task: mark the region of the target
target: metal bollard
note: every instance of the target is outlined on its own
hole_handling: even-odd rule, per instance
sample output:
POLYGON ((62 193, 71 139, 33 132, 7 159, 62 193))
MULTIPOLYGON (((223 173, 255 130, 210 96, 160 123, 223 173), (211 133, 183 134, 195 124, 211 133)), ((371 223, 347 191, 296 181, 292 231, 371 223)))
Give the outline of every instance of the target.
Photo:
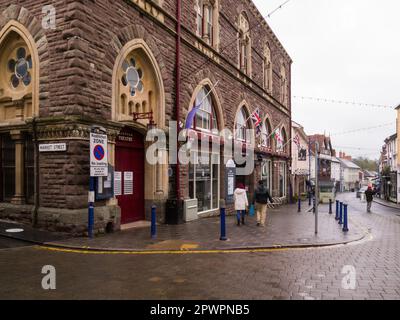
POLYGON ((332 199, 329 199, 329 214, 333 214, 332 207, 332 199))
POLYGON ((301 213, 301 200, 299 197, 298 204, 298 212, 301 213))
POLYGON ((344 219, 343 232, 347 232, 349 231, 348 224, 348 206, 346 203, 344 206, 344 219))
POLYGON ((343 221, 343 207, 344 203, 342 202, 340 202, 340 210, 339 221, 339 225, 342 225, 343 224, 342 219, 343 221))
POLYGON ((310 207, 312 203, 311 200, 311 192, 308 192, 308 195, 309 205, 310 207))
POLYGON ((335 220, 338 221, 339 219, 339 200, 336 200, 336 213, 335 220))
POLYGON ((154 204, 151 209, 151 238, 154 239, 157 237, 157 233, 156 218, 156 207, 154 204))
POLYGON ((220 240, 223 241, 227 241, 226 230, 226 214, 225 201, 223 200, 221 200, 220 204, 221 202, 220 208, 221 206, 220 213, 220 218, 221 224, 220 222, 221 230, 221 235, 220 240))

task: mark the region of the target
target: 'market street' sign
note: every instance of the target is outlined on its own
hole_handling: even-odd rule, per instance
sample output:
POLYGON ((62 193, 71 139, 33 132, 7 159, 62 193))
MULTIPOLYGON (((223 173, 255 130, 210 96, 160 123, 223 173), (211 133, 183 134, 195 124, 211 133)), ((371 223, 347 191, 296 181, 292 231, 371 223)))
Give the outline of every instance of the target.
POLYGON ((108 176, 108 158, 107 139, 107 135, 91 133, 90 136, 90 157, 91 177, 104 177, 108 176))

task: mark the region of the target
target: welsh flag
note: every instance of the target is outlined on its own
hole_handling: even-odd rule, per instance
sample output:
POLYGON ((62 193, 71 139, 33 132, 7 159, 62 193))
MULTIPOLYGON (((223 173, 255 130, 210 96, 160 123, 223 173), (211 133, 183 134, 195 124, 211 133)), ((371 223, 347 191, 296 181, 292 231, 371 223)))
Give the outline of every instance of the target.
POLYGON ((276 139, 277 142, 282 143, 283 143, 283 139, 281 135, 280 128, 277 128, 272 135, 273 140, 274 139, 276 139))

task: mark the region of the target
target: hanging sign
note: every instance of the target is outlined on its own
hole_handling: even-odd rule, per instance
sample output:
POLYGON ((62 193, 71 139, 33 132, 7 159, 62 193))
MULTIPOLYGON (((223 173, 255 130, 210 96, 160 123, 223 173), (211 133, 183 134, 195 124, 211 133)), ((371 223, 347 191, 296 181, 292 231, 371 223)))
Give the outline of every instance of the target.
POLYGON ((91 177, 108 177, 108 154, 107 139, 107 135, 91 133, 90 136, 90 159, 91 177))

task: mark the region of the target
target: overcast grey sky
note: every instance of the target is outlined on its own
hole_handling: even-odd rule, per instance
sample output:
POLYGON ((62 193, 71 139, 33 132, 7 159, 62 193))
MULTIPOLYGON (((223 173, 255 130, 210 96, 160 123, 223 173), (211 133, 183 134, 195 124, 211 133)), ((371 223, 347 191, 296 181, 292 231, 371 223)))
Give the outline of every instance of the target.
MULTIPOLYGON (((400 104, 400 0, 292 0, 286 5, 270 17, 267 21, 294 61, 292 72, 292 96, 310 96, 383 105, 396 106, 400 104)), ((366 156, 370 158, 378 158, 384 139, 395 132, 396 111, 385 109, 316 102, 292 98, 293 112, 293 119, 304 126, 307 134, 322 133, 331 133, 334 147, 338 151, 342 150, 354 156, 366 156), (393 125, 368 131, 335 136, 332 134, 367 127, 371 127, 389 123, 393 125)), ((253 0, 264 17, 286 0, 253 0)))

